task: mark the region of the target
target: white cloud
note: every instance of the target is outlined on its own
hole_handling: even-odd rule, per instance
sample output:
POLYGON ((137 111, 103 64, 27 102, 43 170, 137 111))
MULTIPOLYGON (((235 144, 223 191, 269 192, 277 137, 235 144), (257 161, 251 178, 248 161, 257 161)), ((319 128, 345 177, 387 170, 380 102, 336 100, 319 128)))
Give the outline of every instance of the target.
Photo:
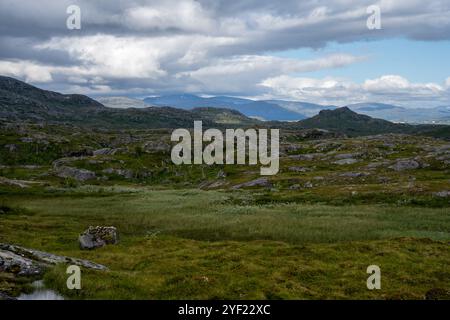
POLYGON ((70 38, 54 38, 47 42, 36 47, 39 49, 45 49, 62 50, 66 51, 74 58, 78 59, 81 63, 80 69, 85 70, 81 73, 115 78, 128 78, 137 77, 156 78, 165 75, 165 71, 160 68, 157 58, 161 53, 160 47, 152 46, 152 42, 147 39, 125 38, 121 38, 105 35, 98 35, 94 36, 70 38))
POLYGON ((379 78, 370 80, 366 80, 363 85, 363 88, 368 91, 374 91, 372 92, 381 91, 386 91, 403 89, 411 87, 408 80, 400 76, 394 75, 386 75, 379 78))
POLYGON ((446 80, 446 86, 448 90, 450 87, 450 78, 449 76, 446 80))
POLYGON ((197 90, 203 92, 218 92, 222 91, 231 92, 254 92, 260 90, 260 86, 256 85, 265 79, 285 74, 308 72, 345 66, 361 60, 363 58, 344 54, 336 54, 325 57, 309 60, 303 60, 283 58, 268 56, 238 56, 226 59, 221 59, 213 60, 211 64, 191 71, 187 71, 179 73, 175 76, 185 79, 194 79, 197 83, 197 90))
POLYGON ((265 98, 274 98, 296 100, 326 104, 331 104, 342 105, 361 102, 378 102, 391 103, 407 107, 418 106, 438 106, 444 103, 450 103, 450 91, 448 87, 446 89, 441 85, 434 83, 412 83, 403 77, 396 75, 387 75, 374 79, 369 79, 361 84, 355 83, 347 79, 329 78, 318 79, 283 76, 266 79, 260 85, 270 89, 270 94, 265 96, 265 98))
POLYGON ((143 6, 133 7, 126 10, 124 16, 125 24, 131 28, 136 30, 169 29, 173 28, 187 31, 203 33, 210 30, 215 27, 215 23, 209 13, 203 8, 199 2, 188 0, 183 0, 176 3, 168 1, 154 4, 151 6, 143 6))
POLYGON ((23 79, 28 82, 40 83, 51 82, 53 79, 50 71, 47 67, 38 65, 30 61, 0 61, 0 74, 23 79))

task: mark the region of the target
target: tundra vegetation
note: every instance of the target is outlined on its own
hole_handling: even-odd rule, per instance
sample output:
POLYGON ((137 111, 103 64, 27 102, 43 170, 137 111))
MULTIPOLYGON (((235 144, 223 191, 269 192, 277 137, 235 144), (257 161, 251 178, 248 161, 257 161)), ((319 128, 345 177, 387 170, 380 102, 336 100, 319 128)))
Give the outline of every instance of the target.
MULTIPOLYGON (((92 126, 80 119, 71 122, 62 108, 43 121, 44 110, 36 92, 33 104, 39 112, 34 120, 18 121, 19 112, 0 106, 0 242, 91 261, 109 267, 104 271, 82 268, 82 290, 67 290, 66 265, 49 267, 43 276, 45 285, 70 299, 424 299, 448 299, 450 287, 450 147, 448 127, 428 127, 422 131, 362 117, 344 109, 324 113, 302 125, 295 123, 263 123, 247 118, 238 112, 209 108, 183 112, 181 121, 171 116, 179 114, 175 109, 144 111, 112 111, 113 126, 92 126), (279 172, 273 176, 260 176, 260 166, 216 164, 175 165, 171 159, 173 128, 181 128, 190 121, 190 117, 200 119, 206 124, 246 127, 280 127, 280 153, 279 172), (119 234, 119 243, 92 250, 80 250, 78 236, 90 226, 115 226, 119 234), (381 290, 367 290, 367 268, 370 264, 381 267, 381 290), (146 112, 150 112, 157 127, 145 128, 146 112), (174 127, 159 128, 165 117, 169 117, 174 127), (125 127, 117 128, 120 118, 126 123, 125 127), (331 130, 315 128, 325 123, 331 130)), ((0 271, 0 295, 13 297, 31 290, 31 279, 0 271)), ((16 94, 7 104, 23 105, 16 94)), ((90 102, 98 113, 109 114, 102 107, 90 102)), ((82 110, 72 117, 82 116, 82 110)))
MULTIPOLYGON (((401 298, 423 299, 434 290, 449 291, 450 265, 449 163, 450 145, 445 141, 427 137, 390 134, 355 138, 328 137, 326 131, 313 138, 293 132, 282 131, 280 169, 279 175, 261 178, 258 167, 247 165, 173 165, 170 156, 170 130, 106 131, 54 125, 45 126, 6 124, 1 127, 0 242, 11 243, 63 255, 90 260, 108 266, 109 271, 82 270, 82 290, 67 290, 65 266, 52 267, 45 275, 45 284, 68 297, 88 299, 108 298, 180 299, 184 298, 291 299, 340 298, 382 299, 401 298), (90 225, 115 225, 120 233, 120 244, 91 251, 80 251, 77 236, 90 225), (366 287, 366 268, 374 263, 382 269, 382 290, 369 291, 366 287)), ((0 291, 13 296, 27 289, 28 282, 20 278, 11 281, 11 275, 0 273, 0 291)))

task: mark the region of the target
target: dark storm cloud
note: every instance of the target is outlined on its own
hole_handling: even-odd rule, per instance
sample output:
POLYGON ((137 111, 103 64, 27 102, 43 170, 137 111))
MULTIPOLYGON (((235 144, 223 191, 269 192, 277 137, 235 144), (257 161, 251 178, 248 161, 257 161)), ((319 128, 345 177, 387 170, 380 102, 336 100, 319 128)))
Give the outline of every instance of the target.
POLYGON ((48 87, 56 87, 65 91, 76 90, 94 94, 127 93, 137 94, 182 91, 210 93, 229 93, 239 95, 259 95, 269 88, 273 92, 280 91, 273 85, 285 85, 280 77, 315 70, 340 67, 361 61, 362 57, 353 57, 344 54, 314 59, 306 62, 270 57, 271 52, 302 48, 320 48, 331 42, 341 43, 362 40, 374 40, 395 37, 403 37, 418 40, 434 41, 450 39, 450 1, 386 0, 378 1, 342 0, 336 1, 314 0, 296 1, 250 0, 240 1, 218 0, 95 0, 58 0, 24 1, 0 0, 0 71, 29 81, 45 82, 48 87), (379 5, 382 13, 382 30, 371 31, 366 27, 367 7, 374 4, 379 5), (81 9, 82 30, 68 30, 66 26, 68 5, 78 5, 81 9))

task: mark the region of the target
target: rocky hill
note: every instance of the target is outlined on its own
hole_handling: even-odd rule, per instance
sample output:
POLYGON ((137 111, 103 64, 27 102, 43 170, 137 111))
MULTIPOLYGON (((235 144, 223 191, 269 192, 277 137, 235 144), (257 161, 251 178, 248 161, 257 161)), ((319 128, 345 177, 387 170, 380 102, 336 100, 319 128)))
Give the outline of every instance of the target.
POLYGON ((440 125, 413 125, 393 123, 386 120, 373 118, 369 116, 356 113, 347 107, 343 107, 332 110, 321 110, 318 115, 311 118, 300 121, 296 123, 302 128, 319 128, 343 133, 349 136, 359 136, 379 134, 390 133, 397 133, 418 134, 429 135, 437 137, 450 138, 450 126, 440 125))

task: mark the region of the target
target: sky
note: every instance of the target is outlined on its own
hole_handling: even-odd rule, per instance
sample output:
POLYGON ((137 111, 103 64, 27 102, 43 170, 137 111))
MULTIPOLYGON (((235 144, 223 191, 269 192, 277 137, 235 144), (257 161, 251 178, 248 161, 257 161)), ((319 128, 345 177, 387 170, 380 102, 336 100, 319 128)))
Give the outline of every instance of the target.
POLYGON ((444 0, 361 0, 285 0, 281 1, 267 0, 62 0, 0 0, 0 74, 17 78, 46 89, 67 93, 78 93, 93 96, 121 96, 140 97, 180 93, 207 95, 227 95, 257 99, 280 99, 339 105, 364 102, 388 103, 410 108, 421 107, 450 106, 450 0, 444 0), (66 21, 74 17, 66 9, 75 4, 80 10, 80 29, 69 29, 66 21), (380 10, 380 28, 368 28, 366 20, 372 21, 373 5, 380 10))

